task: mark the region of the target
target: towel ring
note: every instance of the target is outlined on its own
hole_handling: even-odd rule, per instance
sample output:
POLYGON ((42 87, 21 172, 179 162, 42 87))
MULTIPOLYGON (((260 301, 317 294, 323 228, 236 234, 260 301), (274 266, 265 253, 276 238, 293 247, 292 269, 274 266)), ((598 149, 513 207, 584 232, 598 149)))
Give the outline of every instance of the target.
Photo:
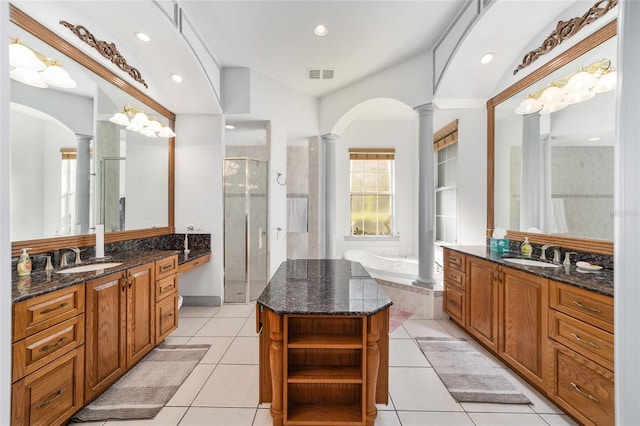
MULTIPOLYGON (((276 234, 276 238, 277 240, 281 240, 280 235, 280 234, 283 229, 281 227, 277 227, 276 230, 277 230, 276 234)), ((286 236, 285 234, 285 238, 286 240, 286 236)))
POLYGON ((280 179, 283 175, 281 174, 283 173, 277 172, 277 176, 276 180, 279 185, 284 186, 285 186, 287 182, 287 178, 285 176, 284 181, 285 182, 281 182, 280 179))

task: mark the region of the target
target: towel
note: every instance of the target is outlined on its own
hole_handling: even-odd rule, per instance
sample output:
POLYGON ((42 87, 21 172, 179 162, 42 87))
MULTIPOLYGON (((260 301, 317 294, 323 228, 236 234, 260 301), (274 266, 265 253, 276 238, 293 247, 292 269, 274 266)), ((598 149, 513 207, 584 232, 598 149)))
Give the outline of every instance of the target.
POLYGON ((288 217, 288 232, 308 232, 308 200, 306 197, 302 198, 298 197, 287 197, 288 217))
POLYGON ((550 233, 555 234, 564 234, 568 232, 568 227, 566 219, 565 206, 563 198, 552 198, 551 212, 550 216, 549 227, 550 233))

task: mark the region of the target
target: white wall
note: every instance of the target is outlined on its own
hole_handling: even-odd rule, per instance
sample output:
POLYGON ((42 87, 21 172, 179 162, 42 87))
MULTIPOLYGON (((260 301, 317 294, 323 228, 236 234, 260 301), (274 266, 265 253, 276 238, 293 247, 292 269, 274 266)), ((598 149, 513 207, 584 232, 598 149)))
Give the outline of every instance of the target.
POLYGON ((418 164, 417 159, 417 118, 416 120, 388 121, 377 121, 359 120, 354 122, 336 142, 335 177, 336 186, 335 191, 336 200, 335 231, 336 257, 340 258, 346 249, 355 248, 366 249, 378 254, 389 255, 416 255, 417 193, 418 164), (395 148, 395 197, 395 232, 400 238, 396 241, 345 241, 344 237, 350 235, 350 226, 349 149, 354 147, 367 148, 395 148))
POLYGON ((286 185, 283 186, 277 183, 277 171, 287 177, 287 134, 283 125, 276 121, 271 121, 269 128, 269 133, 271 150, 268 176, 269 194, 269 205, 268 209, 269 223, 268 235, 269 239, 269 266, 268 279, 272 279, 271 278, 281 263, 286 260, 287 254, 287 249, 286 240, 278 235, 284 235, 287 228, 287 200, 286 202, 287 189, 286 185), (279 226, 283 230, 278 234, 277 229, 279 226))
POLYGON ((202 230, 197 232, 211 233, 211 245, 212 254, 210 262, 184 275, 179 277, 179 291, 181 295, 192 296, 207 296, 220 297, 222 293, 223 261, 223 145, 223 117, 218 115, 189 115, 177 115, 176 127, 175 166, 176 170, 175 187, 175 221, 176 233, 185 233, 187 224, 193 224, 202 230))

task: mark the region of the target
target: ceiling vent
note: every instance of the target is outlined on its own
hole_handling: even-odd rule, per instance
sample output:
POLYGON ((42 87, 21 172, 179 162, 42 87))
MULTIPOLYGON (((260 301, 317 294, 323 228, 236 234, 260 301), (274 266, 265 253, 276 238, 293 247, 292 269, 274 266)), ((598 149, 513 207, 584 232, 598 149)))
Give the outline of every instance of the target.
POLYGON ((331 68, 307 68, 307 78, 311 80, 330 80, 334 78, 335 73, 335 69, 331 68))

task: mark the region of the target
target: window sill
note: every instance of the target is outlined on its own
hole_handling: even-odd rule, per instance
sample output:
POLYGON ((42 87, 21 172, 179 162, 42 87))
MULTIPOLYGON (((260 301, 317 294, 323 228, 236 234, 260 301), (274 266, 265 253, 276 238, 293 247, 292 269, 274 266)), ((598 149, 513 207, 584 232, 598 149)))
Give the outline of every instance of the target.
POLYGON ((344 236, 344 241, 397 241, 401 240, 399 236, 354 236, 350 235, 348 236, 344 236))

